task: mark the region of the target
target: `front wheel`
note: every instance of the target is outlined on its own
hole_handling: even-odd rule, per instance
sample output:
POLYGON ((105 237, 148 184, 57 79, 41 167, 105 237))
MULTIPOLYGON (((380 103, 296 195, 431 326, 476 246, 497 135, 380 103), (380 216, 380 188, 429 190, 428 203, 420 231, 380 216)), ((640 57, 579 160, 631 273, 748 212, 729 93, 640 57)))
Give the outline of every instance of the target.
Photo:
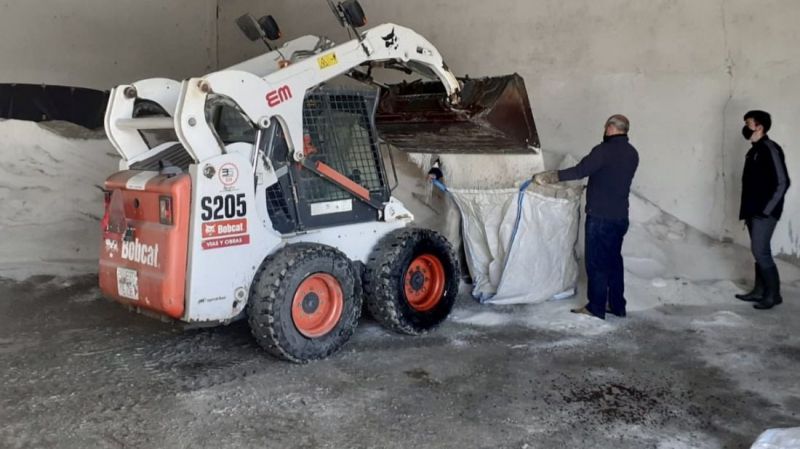
POLYGON ((409 228, 393 231, 382 238, 374 250, 367 263, 364 282, 367 308, 371 315, 385 327, 398 332, 414 335, 420 334, 437 326, 446 319, 453 307, 458 291, 458 285, 460 277, 458 263, 450 244, 443 236, 431 230, 409 228))

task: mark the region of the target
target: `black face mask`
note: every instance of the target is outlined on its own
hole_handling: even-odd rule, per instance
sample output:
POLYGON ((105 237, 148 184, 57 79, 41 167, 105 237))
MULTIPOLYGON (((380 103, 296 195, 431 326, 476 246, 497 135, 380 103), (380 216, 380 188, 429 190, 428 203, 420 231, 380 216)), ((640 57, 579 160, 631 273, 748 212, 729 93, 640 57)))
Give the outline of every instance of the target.
POLYGON ((750 140, 755 131, 747 126, 744 126, 742 130, 742 134, 743 136, 746 140, 750 140))

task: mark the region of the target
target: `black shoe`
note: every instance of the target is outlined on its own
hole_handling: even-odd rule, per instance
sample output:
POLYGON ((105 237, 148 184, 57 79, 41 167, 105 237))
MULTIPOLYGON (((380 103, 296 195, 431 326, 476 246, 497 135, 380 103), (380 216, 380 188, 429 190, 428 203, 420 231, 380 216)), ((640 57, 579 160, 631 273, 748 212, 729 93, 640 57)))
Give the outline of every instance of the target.
POLYGON ((753 307, 759 310, 767 310, 777 305, 782 303, 782 298, 780 292, 780 280, 779 273, 776 266, 762 270, 762 274, 764 282, 764 293, 763 298, 753 307))
POLYGON ((735 297, 743 301, 750 302, 759 302, 763 298, 764 292, 764 286, 763 277, 759 265, 755 263, 755 285, 753 289, 749 292, 745 294, 736 294, 735 297))
POLYGON ((622 318, 626 317, 626 311, 624 310, 620 312, 616 312, 609 307, 607 307, 606 312, 606 313, 614 315, 618 317, 622 318))
POLYGON ((767 310, 772 308, 783 303, 781 296, 774 298, 770 301, 765 298, 758 302, 752 306, 756 309, 761 310, 767 310))
POLYGON ((753 308, 760 310, 768 310, 781 303, 780 302, 770 301, 763 299, 752 306, 755 307, 753 308))

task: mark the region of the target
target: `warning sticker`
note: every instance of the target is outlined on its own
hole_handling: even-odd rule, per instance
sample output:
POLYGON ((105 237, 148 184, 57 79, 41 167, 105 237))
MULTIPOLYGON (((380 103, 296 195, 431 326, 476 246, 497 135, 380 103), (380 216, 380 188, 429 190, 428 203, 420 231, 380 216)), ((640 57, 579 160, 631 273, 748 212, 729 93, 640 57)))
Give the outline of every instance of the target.
POLYGON ((227 236, 247 233, 247 219, 237 219, 235 220, 216 221, 202 224, 202 238, 227 236))
POLYGON ((318 66, 319 64, 320 69, 324 69, 338 64, 338 60, 336 54, 337 53, 330 53, 325 55, 324 55, 317 58, 318 66))
POLYGON ((234 246, 245 245, 250 243, 250 235, 242 235, 240 236, 227 237, 207 240, 202 241, 202 246, 204 250, 216 249, 234 246))

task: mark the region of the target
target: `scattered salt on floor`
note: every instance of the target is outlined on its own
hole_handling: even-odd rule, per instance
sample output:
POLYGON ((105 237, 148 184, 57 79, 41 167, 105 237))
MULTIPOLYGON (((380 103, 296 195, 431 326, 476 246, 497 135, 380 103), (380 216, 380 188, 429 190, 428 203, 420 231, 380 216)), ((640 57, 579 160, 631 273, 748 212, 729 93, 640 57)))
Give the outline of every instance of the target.
POLYGON ((659 288, 663 288, 667 286, 667 282, 663 279, 659 278, 656 278, 652 279, 651 284, 654 287, 659 288))
POLYGON ((471 305, 466 308, 456 309, 451 317, 452 321, 461 324, 485 327, 516 325, 530 328, 563 331, 583 336, 590 336, 604 333, 617 328, 611 320, 605 321, 585 315, 569 313, 569 308, 577 306, 569 301, 550 301, 542 304, 510 306, 479 306, 471 305))
POLYGON ((682 240, 684 237, 684 235, 674 232, 669 232, 667 235, 668 238, 672 240, 682 240))
POLYGON ((800 427, 794 427, 796 428, 770 429, 761 434, 751 448, 752 449, 800 449, 800 427))
POLYGON ((471 345, 468 341, 458 338, 452 338, 449 340, 450 344, 456 347, 467 347, 471 345))
POLYGON ((478 326, 493 326, 506 325, 512 323, 515 319, 512 315, 489 311, 479 311, 475 312, 457 311, 451 317, 452 320, 459 323, 478 326))
POLYGON ((705 317, 696 319, 691 322, 691 325, 698 327, 717 326, 735 327, 744 326, 751 324, 751 321, 732 311, 721 311, 705 317))
POLYGON ((656 446, 649 446, 641 445, 644 447, 652 447, 656 449, 719 449, 723 445, 713 434, 696 431, 690 434, 671 432, 665 430, 655 433, 653 427, 633 424, 616 424, 608 427, 608 433, 612 435, 624 435, 627 440, 631 439, 635 437, 639 437, 644 441, 657 439, 656 446))

